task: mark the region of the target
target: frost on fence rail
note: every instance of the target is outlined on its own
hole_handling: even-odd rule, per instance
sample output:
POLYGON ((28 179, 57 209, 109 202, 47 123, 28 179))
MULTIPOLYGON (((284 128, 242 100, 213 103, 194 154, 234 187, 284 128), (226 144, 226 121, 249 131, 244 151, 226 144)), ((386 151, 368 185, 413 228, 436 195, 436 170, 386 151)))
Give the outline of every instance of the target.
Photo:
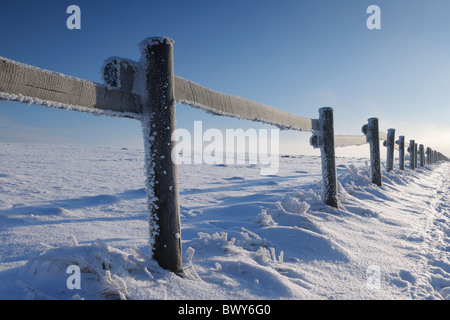
POLYGON ((303 131, 313 131, 318 130, 318 123, 317 119, 304 118, 275 108, 267 105, 250 100, 212 90, 202 86, 192 81, 179 77, 175 76, 174 80, 175 84, 175 95, 177 102, 194 107, 199 108, 217 115, 235 117, 254 121, 258 121, 274 125, 284 129, 289 129, 303 131))
POLYGON ((140 112, 140 107, 137 102, 134 95, 130 92, 122 90, 109 90, 107 86, 81 79, 27 65, 1 57, 0 58, 0 97, 5 100, 9 100, 58 108, 69 109, 97 114, 103 114, 136 118, 140 112))
MULTIPOLYGON (((335 138, 335 147, 359 146, 361 145, 368 144, 367 139, 365 135, 336 135, 335 138)), ((386 141, 387 139, 387 133, 379 131, 379 136, 380 140, 382 140, 386 141)), ((399 148, 397 144, 393 147, 398 150, 399 148)))
MULTIPOLYGON (((139 118, 142 108, 139 97, 135 94, 133 77, 128 77, 129 82, 123 81, 122 76, 116 73, 117 69, 111 68, 104 74, 106 85, 99 84, 89 81, 42 69, 0 57, 0 98, 20 102, 93 113, 139 118), (116 79, 117 83, 111 82, 111 78, 116 79)), ((191 81, 178 77, 174 77, 175 87, 175 98, 177 102, 203 109, 211 113, 262 122, 278 126, 279 128, 313 132, 318 129, 318 120, 298 116, 254 101, 211 90, 191 81)), ((140 64, 120 58, 120 63, 127 62, 128 66, 135 68, 140 64)))

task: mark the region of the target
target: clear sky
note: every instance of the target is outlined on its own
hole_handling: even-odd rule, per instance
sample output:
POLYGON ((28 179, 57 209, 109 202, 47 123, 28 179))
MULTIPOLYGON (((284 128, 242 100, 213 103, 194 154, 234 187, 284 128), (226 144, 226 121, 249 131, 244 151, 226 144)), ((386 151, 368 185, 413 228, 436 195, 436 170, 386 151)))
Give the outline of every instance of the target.
MULTIPOLYGON (((361 127, 371 117, 379 117, 381 130, 396 128, 396 133, 450 155, 450 0, 290 0, 203 0, 175 1, 171 0, 47 1, 0 0, 0 56, 46 69, 101 83, 100 68, 107 57, 116 56, 138 60, 140 55, 137 44, 149 36, 166 36, 174 39, 175 74, 216 90, 261 102, 304 117, 317 118, 319 107, 333 106, 335 115, 335 134, 361 134, 361 127), (67 8, 71 3, 81 7, 81 30, 70 30, 66 28, 67 8), (368 5, 377 4, 381 10, 381 30, 369 30, 366 25, 368 5)), ((136 120, 101 117, 70 111, 56 110, 38 106, 28 106, 14 102, 0 102, 0 141, 30 142, 129 147, 142 147, 141 125, 136 120)), ((272 128, 248 121, 207 115, 201 111, 180 104, 177 108, 177 126, 191 130, 194 120, 202 120, 204 128, 272 128)), ((319 154, 308 145, 310 133, 281 132, 281 153, 319 154)), ((368 154, 368 146, 355 148, 339 148, 337 155, 368 154)))

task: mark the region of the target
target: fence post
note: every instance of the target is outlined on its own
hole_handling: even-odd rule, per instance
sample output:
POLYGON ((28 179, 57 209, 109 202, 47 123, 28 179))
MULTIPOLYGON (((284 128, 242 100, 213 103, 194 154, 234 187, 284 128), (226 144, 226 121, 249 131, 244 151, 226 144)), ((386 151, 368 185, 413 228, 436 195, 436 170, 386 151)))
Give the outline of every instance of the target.
POLYGON ((372 182, 378 186, 382 186, 381 166, 380 156, 379 135, 378 122, 378 118, 368 118, 368 124, 363 126, 362 130, 365 135, 370 146, 371 171, 372 178, 372 182))
POLYGON ((425 163, 424 145, 422 144, 419 145, 420 161, 420 166, 423 167, 425 163))
POLYGON ((418 145, 416 142, 414 145, 414 155, 415 153, 414 160, 414 168, 418 168, 418 145))
POLYGON ((161 267, 176 273, 182 273, 180 212, 179 205, 177 167, 171 157, 171 153, 175 143, 171 138, 176 127, 175 118, 174 78, 173 59, 173 40, 166 38, 150 38, 141 43, 141 47, 146 75, 146 102, 143 106, 143 127, 146 156, 147 194, 149 204, 150 236, 151 246, 153 257, 161 267))
POLYGON ((387 145, 387 170, 388 172, 393 170, 394 164, 394 157, 395 137, 395 129, 388 129, 387 136, 386 147, 387 145))
POLYGON ((410 154, 410 167, 413 171, 415 168, 415 156, 416 158, 415 149, 415 140, 410 140, 409 147, 408 146, 408 151, 410 154))
POLYGON ((324 201, 327 205, 338 208, 337 191, 337 187, 335 157, 334 128, 333 109, 330 107, 324 107, 319 109, 319 122, 320 132, 318 138, 318 146, 320 146, 321 152, 322 164, 323 186, 324 201))
POLYGON ((399 169, 401 170, 405 170, 405 166, 404 162, 405 158, 405 145, 404 140, 405 142, 405 137, 403 136, 399 136, 399 140, 395 142, 399 145, 399 169))

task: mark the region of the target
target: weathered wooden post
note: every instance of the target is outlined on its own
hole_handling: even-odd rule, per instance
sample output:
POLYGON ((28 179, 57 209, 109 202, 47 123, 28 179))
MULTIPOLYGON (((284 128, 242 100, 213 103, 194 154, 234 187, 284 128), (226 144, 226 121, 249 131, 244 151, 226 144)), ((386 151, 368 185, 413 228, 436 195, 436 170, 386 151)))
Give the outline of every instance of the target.
POLYGON ((387 149, 387 170, 388 172, 393 170, 394 164, 394 158, 395 138, 395 129, 389 129, 388 128, 386 145, 387 149))
POLYGON ((310 142, 315 149, 320 147, 321 153, 322 163, 323 191, 324 203, 333 207, 338 208, 337 191, 337 180, 336 175, 335 154, 334 129, 333 109, 330 107, 324 107, 319 109, 319 132, 312 136, 310 142))
POLYGON ((396 142, 399 146, 399 169, 401 170, 405 170, 405 137, 403 136, 399 136, 399 140, 396 141, 396 142))
POLYGON ((379 186, 382 186, 381 164, 380 155, 378 118, 369 118, 367 124, 362 127, 362 131, 366 136, 367 142, 369 143, 370 147, 371 170, 372 180, 373 183, 379 186))
POLYGON ((429 148, 428 162, 429 164, 433 164, 433 152, 432 148, 429 148))
POLYGON ((410 167, 413 171, 415 168, 415 159, 416 155, 415 150, 415 140, 410 140, 409 147, 408 146, 408 151, 410 154, 410 167))
POLYGON ((414 146, 414 155, 415 153, 414 162, 414 168, 418 168, 418 143, 415 143, 414 146))
POLYGON ((420 162, 420 166, 423 167, 425 163, 425 160, 424 145, 422 144, 419 145, 420 162))
POLYGON ((171 156, 175 143, 171 138, 176 127, 175 116, 174 79, 173 54, 173 43, 171 39, 158 37, 144 40, 140 45, 142 57, 141 61, 145 70, 146 90, 145 89, 142 117, 146 155, 147 195, 149 200, 150 238, 152 249, 153 258, 164 268, 176 273, 182 273, 181 235, 179 202, 178 195, 178 186, 177 167, 171 156))

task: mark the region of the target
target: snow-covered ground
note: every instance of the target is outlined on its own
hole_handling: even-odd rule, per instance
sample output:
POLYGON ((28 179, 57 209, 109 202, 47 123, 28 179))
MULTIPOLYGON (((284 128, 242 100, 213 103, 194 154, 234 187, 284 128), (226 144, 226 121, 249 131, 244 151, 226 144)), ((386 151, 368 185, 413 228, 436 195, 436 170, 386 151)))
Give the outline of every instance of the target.
POLYGON ((149 299, 450 299, 450 163, 434 165, 412 171, 383 173, 383 187, 375 187, 370 181, 366 158, 337 158, 340 210, 322 205, 320 158, 313 156, 281 157, 279 173, 272 176, 261 176, 258 165, 179 165, 179 174, 184 272, 182 278, 160 268, 149 256, 143 150, 2 143, 0 147, 0 299, 102 299, 106 298, 149 299), (66 280, 72 275, 66 271, 71 264, 81 268, 81 289, 68 289, 66 280))

